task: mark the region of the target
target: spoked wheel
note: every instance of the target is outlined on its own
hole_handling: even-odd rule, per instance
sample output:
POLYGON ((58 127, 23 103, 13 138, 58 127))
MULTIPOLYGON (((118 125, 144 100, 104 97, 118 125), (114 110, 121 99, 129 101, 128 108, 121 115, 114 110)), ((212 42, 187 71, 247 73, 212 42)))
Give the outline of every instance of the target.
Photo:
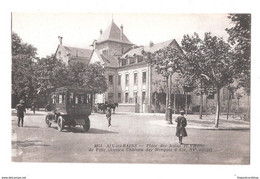
POLYGON ((50 120, 51 120, 51 118, 48 114, 45 118, 45 120, 47 127, 51 127, 51 123, 52 124, 50 120))
POLYGON ((57 121, 58 127, 58 131, 62 132, 61 131, 63 130, 64 126, 64 120, 62 116, 59 116, 57 121))
POLYGON ((87 116, 87 119, 85 121, 85 125, 83 125, 83 129, 85 130, 86 133, 90 128, 90 120, 87 116))

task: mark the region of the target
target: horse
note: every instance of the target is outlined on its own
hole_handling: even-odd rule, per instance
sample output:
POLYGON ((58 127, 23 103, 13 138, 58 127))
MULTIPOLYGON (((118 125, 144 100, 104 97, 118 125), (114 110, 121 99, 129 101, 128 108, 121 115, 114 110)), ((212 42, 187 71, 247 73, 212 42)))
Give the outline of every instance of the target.
POLYGON ((115 103, 111 104, 107 104, 107 107, 109 107, 113 110, 113 114, 115 114, 115 111, 116 107, 120 106, 117 104, 119 103, 115 103))
POLYGON ((120 106, 117 104, 119 103, 112 103, 114 104, 110 103, 97 103, 97 108, 98 110, 103 112, 104 114, 107 109, 107 107, 109 107, 113 110, 113 114, 115 114, 115 111, 116 107, 120 106))
POLYGON ((97 110, 99 111, 103 111, 101 112, 105 113, 107 106, 106 108, 106 104, 102 103, 97 103, 97 110))

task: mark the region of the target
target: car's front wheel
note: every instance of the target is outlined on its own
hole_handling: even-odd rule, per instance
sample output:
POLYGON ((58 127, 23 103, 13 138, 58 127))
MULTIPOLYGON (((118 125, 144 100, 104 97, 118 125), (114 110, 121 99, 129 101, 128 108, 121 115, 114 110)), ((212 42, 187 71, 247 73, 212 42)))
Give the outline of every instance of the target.
POLYGON ((83 129, 85 130, 86 133, 90 128, 90 120, 87 116, 87 119, 85 121, 85 125, 83 125, 83 129))
POLYGON ((45 120, 47 127, 51 127, 52 122, 51 124, 51 118, 48 114, 45 118, 45 120))

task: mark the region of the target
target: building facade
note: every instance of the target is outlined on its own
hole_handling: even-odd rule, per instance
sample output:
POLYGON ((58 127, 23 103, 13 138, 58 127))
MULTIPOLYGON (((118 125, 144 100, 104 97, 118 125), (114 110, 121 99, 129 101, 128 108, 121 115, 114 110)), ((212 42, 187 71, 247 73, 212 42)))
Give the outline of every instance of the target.
POLYGON ((96 103, 120 103, 120 108, 125 111, 140 112, 149 112, 154 111, 155 106, 153 103, 152 97, 156 90, 156 85, 158 81, 165 81, 164 77, 157 74, 156 70, 144 61, 142 51, 153 52, 171 45, 173 48, 181 49, 175 39, 173 39, 163 42, 155 44, 151 42, 148 46, 137 46, 128 40, 123 31, 123 27, 121 24, 120 28, 112 21, 108 28, 103 32, 101 29, 99 38, 93 42, 94 50, 90 60, 90 63, 100 62, 104 67, 108 85, 108 89, 105 94, 97 95, 95 97, 96 103))
MULTIPOLYGON (((93 63, 98 62, 105 68, 105 76, 107 80, 108 88, 104 94, 95 94, 95 103, 119 103, 119 110, 123 112, 136 112, 140 113, 153 112, 165 112, 166 106, 167 91, 166 88, 166 80, 163 76, 158 74, 155 68, 149 65, 144 59, 141 51, 151 52, 151 53, 169 46, 181 51, 180 47, 175 39, 171 39, 167 41, 156 43, 150 42, 150 44, 146 46, 137 46, 130 41, 125 35, 123 25, 118 27, 112 19, 112 21, 105 31, 100 30, 100 37, 96 40, 94 40, 92 45, 93 49, 85 49, 66 46, 62 45, 62 37, 58 37, 60 42, 55 54, 55 57, 61 59, 67 64, 78 62, 93 63)), ((171 82, 172 82, 171 91, 171 96, 169 97, 177 110, 185 109, 190 112, 194 112, 199 108, 200 102, 200 97, 193 93, 185 94, 183 88, 178 88, 178 78, 179 74, 176 73, 172 75, 171 82)), ((216 97, 207 98, 209 97, 205 95, 203 97, 203 107, 205 111, 215 111, 216 105, 216 97)), ((221 91, 222 107, 225 107, 221 110, 225 111, 227 100, 224 99, 227 94, 223 88, 221 91)), ((249 98, 245 96, 241 98, 241 106, 244 108, 248 108, 249 104, 249 98)), ((232 99, 231 102, 231 109, 233 104, 234 110, 239 110, 239 100, 232 99)))

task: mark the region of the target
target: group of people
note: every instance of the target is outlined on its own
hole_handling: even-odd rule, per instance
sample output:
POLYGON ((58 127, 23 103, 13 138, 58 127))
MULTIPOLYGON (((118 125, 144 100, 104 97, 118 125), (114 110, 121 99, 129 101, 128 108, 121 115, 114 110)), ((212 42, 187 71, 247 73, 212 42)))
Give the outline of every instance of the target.
MULTIPOLYGON (((182 141, 183 137, 185 137, 187 136, 187 132, 185 128, 187 125, 187 121, 185 117, 184 116, 185 112, 184 111, 180 111, 180 113, 181 115, 176 118, 175 122, 177 123, 176 130, 176 135, 179 139, 179 143, 182 144, 183 144, 182 141)), ((17 114, 18 120, 18 127, 23 127, 24 119, 24 113, 26 113, 26 111, 24 103, 25 103, 24 100, 20 100, 19 104, 16 105, 17 114)), ((108 106, 106 112, 106 116, 108 123, 108 127, 112 126, 111 125, 111 117, 112 115, 110 106, 109 108, 108 106)), ((35 113, 35 110, 32 111, 35 113)), ((34 106, 33 108, 35 109, 34 106)))

